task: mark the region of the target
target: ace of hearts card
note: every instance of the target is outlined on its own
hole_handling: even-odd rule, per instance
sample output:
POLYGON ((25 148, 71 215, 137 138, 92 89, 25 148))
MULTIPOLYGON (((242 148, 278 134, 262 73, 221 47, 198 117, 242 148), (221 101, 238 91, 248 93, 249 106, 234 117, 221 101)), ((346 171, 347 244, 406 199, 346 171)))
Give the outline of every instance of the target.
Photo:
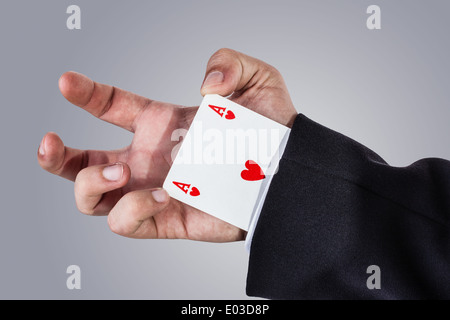
POLYGON ((218 95, 206 95, 189 129, 178 147, 172 166, 166 178, 163 186, 168 192, 171 197, 240 228, 244 230, 248 230, 251 219, 260 200, 278 166, 278 162, 281 157, 280 147, 289 135, 290 129, 249 109, 218 95))

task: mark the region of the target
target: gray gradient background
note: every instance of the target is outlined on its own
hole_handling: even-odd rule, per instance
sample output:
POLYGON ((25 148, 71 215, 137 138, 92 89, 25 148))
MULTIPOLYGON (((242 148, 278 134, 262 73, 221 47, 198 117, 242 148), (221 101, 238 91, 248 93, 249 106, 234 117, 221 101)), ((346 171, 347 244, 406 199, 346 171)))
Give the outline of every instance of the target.
POLYGON ((41 137, 48 131, 56 131, 68 146, 92 149, 119 148, 129 143, 132 137, 130 133, 98 120, 77 107, 73 107, 58 93, 57 82, 60 75, 69 70, 79 71, 98 81, 114 85, 154 99, 187 105, 198 105, 201 101, 199 90, 209 56, 222 47, 229 47, 259 58, 277 67, 284 76, 297 109, 313 119, 351 137, 373 149, 394 166, 404 166, 424 157, 450 158, 449 58, 450 52, 449 23, 450 1, 355 1, 113 1, 1 1, 0 15, 1 147, 0 298, 115 299, 245 299, 245 287, 248 259, 243 243, 215 244, 184 241, 132 240, 120 237, 110 232, 105 217, 91 218, 78 213, 73 198, 73 184, 42 171, 35 160, 41 137), (82 31, 69 31, 66 27, 66 7, 77 3, 82 9, 82 31), (371 31, 366 28, 366 8, 371 4, 381 5, 383 30, 371 31), (82 272, 82 290, 69 291, 66 287, 66 267, 72 264, 80 265, 82 272))

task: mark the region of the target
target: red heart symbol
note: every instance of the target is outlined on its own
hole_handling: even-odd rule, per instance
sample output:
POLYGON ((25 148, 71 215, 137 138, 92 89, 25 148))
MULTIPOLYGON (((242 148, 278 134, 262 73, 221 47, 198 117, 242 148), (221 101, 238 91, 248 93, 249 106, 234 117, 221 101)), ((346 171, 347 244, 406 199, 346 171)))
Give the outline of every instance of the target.
POLYGON ((235 119, 235 114, 230 110, 228 110, 225 116, 225 117, 227 120, 231 120, 235 119))
POLYGON ((264 173, 259 165, 255 162, 251 160, 249 160, 245 163, 245 167, 248 169, 241 172, 241 176, 244 180, 249 181, 256 181, 264 179, 265 177, 264 173))
POLYGON ((200 195, 200 191, 195 187, 192 187, 191 192, 189 194, 194 197, 198 196, 200 195))

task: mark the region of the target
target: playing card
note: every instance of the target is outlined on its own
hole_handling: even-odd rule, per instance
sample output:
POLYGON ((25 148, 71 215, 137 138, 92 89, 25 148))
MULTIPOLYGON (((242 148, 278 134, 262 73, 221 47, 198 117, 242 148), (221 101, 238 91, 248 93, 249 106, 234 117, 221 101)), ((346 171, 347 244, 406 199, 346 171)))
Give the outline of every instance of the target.
MULTIPOLYGON (((289 128, 218 95, 206 95, 188 131, 182 141, 170 170, 163 186, 169 193, 171 197, 243 229, 248 230, 250 221, 262 192, 276 170, 280 156, 279 147, 290 132, 289 128)), ((177 138, 180 133, 174 134, 177 138)))

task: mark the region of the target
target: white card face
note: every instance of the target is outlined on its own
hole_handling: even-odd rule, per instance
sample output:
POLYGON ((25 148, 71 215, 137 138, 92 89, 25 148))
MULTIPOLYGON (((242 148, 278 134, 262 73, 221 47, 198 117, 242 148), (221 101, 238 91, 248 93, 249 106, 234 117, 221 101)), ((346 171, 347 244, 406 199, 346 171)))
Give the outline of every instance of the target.
POLYGON ((163 186, 167 190, 171 197, 247 231, 258 199, 262 191, 267 185, 269 179, 276 171, 280 157, 279 152, 280 143, 289 135, 290 129, 265 117, 218 95, 206 95, 196 115, 190 128, 184 138, 163 186))

